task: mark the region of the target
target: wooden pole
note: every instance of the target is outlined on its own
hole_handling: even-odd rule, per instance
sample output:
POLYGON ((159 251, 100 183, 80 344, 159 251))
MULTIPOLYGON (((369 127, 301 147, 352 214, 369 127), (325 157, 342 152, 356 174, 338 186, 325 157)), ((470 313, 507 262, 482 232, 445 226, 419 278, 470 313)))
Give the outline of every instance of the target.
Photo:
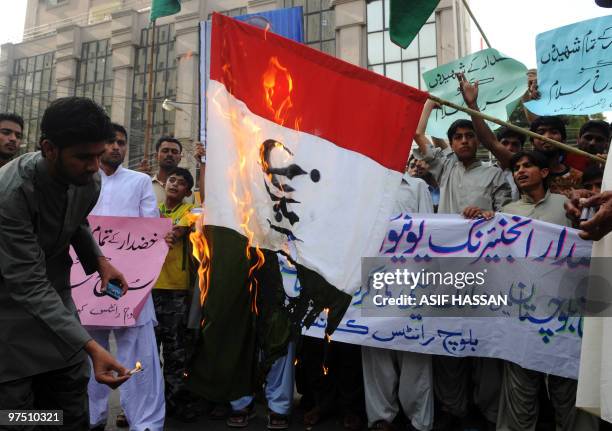
POLYGON ((153 100, 152 96, 153 90, 154 71, 155 49, 155 20, 152 23, 152 29, 148 32, 151 39, 151 52, 149 60, 148 77, 147 104, 147 119, 145 128, 144 147, 143 155, 144 159, 148 161, 151 144, 151 140, 153 116, 153 100))
POLYGON ((551 144, 562 150, 586 157, 600 163, 605 163, 606 160, 569 145, 553 140, 544 136, 522 128, 507 122, 467 107, 458 105, 452 102, 445 100, 433 95, 429 94, 429 99, 441 105, 445 105, 466 113, 472 116, 476 116, 505 127, 532 138, 536 138, 551 144))
POLYGON ((472 12, 466 0, 462 0, 463 4, 466 9, 472 20, 475 24, 484 40, 488 48, 491 48, 491 45, 489 41, 481 27, 472 12))

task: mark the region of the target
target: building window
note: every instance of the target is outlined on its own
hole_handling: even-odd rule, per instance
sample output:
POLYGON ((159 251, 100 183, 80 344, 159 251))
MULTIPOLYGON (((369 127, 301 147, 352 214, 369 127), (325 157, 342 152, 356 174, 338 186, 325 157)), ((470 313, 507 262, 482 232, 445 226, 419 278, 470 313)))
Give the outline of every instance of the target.
POLYGON ((284 0, 284 7, 289 7, 302 6, 304 14, 304 25, 305 43, 310 46, 332 55, 336 55, 335 26, 335 13, 332 7, 332 0, 284 0))
POLYGON ((389 0, 374 0, 367 3, 367 34, 368 68, 378 73, 416 88, 427 89, 422 79, 422 73, 437 67, 437 50, 435 13, 429 18, 411 44, 405 50, 391 42, 389 32, 389 19, 390 9, 389 0))
POLYGON ((16 113, 22 116, 24 120, 24 151, 34 151, 38 142, 40 121, 45 110, 50 101, 56 98, 54 59, 54 53, 49 53, 15 60, 13 64, 13 72, 11 76, 9 94, 6 111, 16 113))
POLYGON ((110 42, 109 38, 102 40, 83 43, 81 57, 77 70, 77 74, 75 92, 76 96, 91 98, 105 108, 105 109, 110 116, 112 104, 112 60, 110 42))
MULTIPOLYGON (((175 52, 175 39, 174 24, 156 26, 155 34, 156 40, 155 46, 153 74, 153 116, 152 139, 153 143, 160 135, 167 134, 173 135, 176 114, 172 111, 167 111, 162 109, 163 100, 167 98, 173 100, 176 96, 176 86, 177 60, 175 52)), ((142 29, 141 34, 140 46, 137 50, 135 65, 133 97, 131 115, 129 162, 130 167, 137 165, 143 157, 145 128, 147 116, 148 66, 150 62, 150 50, 149 29, 142 29)))

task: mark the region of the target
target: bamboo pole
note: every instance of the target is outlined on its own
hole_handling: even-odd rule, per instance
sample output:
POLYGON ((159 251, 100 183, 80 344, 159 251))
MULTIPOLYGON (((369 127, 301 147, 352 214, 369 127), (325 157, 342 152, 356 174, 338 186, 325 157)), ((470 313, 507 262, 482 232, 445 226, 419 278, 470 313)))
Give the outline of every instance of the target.
POLYGON ((462 0, 463 4, 466 9, 472 20, 475 24, 484 40, 487 45, 488 48, 491 48, 491 45, 489 41, 477 20, 476 19, 469 6, 466 0, 462 0))
POLYGON ((476 116, 505 127, 530 137, 542 140, 553 145, 558 148, 593 160, 600 163, 605 163, 606 160, 569 145, 553 140, 544 136, 522 128, 507 122, 467 107, 458 105, 452 102, 445 100, 430 94, 427 96, 433 101, 441 105, 445 105, 466 113, 472 116, 476 116))
POLYGON ((152 29, 149 33, 151 39, 151 52, 149 62, 148 76, 147 105, 147 119, 145 129, 143 157, 148 162, 151 143, 151 138, 153 115, 153 102, 152 98, 153 88, 153 77, 155 50, 155 27, 156 29, 155 20, 152 23, 152 29))

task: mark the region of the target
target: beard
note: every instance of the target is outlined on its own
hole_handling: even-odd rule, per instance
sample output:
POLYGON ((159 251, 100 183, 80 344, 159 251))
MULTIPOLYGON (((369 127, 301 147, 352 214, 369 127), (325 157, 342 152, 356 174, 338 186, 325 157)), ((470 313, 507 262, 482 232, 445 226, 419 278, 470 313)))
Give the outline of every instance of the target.
POLYGON ((91 183, 93 181, 94 173, 83 172, 85 173, 78 175, 72 174, 66 167, 63 161, 62 155, 60 151, 58 159, 56 163, 56 168, 57 172, 64 182, 77 186, 84 186, 91 183))
POLYGON ((120 158, 116 158, 112 156, 106 157, 108 156, 103 156, 100 160, 102 164, 108 165, 114 169, 115 169, 122 164, 123 160, 120 158))

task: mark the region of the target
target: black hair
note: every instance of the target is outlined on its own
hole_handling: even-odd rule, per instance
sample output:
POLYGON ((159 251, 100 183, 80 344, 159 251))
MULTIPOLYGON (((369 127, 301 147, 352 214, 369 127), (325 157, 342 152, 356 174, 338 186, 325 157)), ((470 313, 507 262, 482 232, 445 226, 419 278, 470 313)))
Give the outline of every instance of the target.
MULTIPOLYGON (((510 160, 510 168, 512 173, 514 174, 516 165, 522 158, 527 158, 532 164, 536 166, 540 169, 549 169, 550 164, 548 160, 541 152, 535 151, 525 151, 521 150, 513 155, 510 160)), ((549 174, 543 181, 543 186, 545 190, 548 190, 549 184, 551 177, 549 174)))
POLYGON ((507 138, 515 138, 519 140, 521 145, 521 148, 524 144, 526 139, 525 135, 514 130, 504 126, 499 129, 496 133, 496 138, 497 136, 498 141, 500 141, 507 138))
POLYGON ((603 169, 596 164, 588 164, 586 168, 584 169, 582 178, 582 182, 585 183, 597 179, 603 179, 603 173, 604 175, 603 169))
POLYGON ((447 136, 450 144, 451 141, 452 143, 452 138, 458 128, 465 128, 470 129, 474 131, 475 130, 472 121, 464 119, 461 119, 454 121, 450 126, 447 132, 447 136))
POLYGON ((19 115, 14 113, 0 113, 0 122, 3 121, 8 121, 13 122, 19 125, 23 131, 24 126, 24 122, 23 118, 19 115))
POLYGON ((523 150, 516 153, 511 157, 510 162, 510 168, 512 172, 514 172, 516 164, 523 158, 525 157, 534 165, 542 169, 548 169, 550 165, 548 160, 541 152, 535 151, 531 151, 523 150))
POLYGON ((115 133, 120 132, 118 133, 123 133, 126 138, 126 142, 127 141, 127 137, 128 135, 126 129, 121 125, 117 123, 113 122, 112 121, 111 126, 115 132, 115 133))
POLYGON ((188 190, 190 190, 191 191, 194 185, 194 179, 192 175, 188 169, 180 167, 177 167, 172 170, 168 173, 168 178, 173 175, 183 177, 187 182, 188 186, 188 190))
POLYGON ((566 138, 566 127, 564 122, 562 118, 558 116, 542 116, 536 118, 530 125, 530 131, 537 133, 537 129, 542 126, 548 126, 560 132, 563 142, 566 138))
POLYGON ((50 104, 44 112, 40 126, 41 132, 41 140, 48 139, 57 147, 62 149, 79 144, 83 144, 114 141, 115 133, 111 125, 111 121, 102 107, 90 99, 81 97, 66 97, 57 99, 50 104))
POLYGON ((183 147, 182 149, 182 145, 180 141, 174 137, 167 135, 162 135, 157 141, 155 146, 156 152, 159 152, 159 150, 163 142, 169 142, 176 143, 179 147, 180 152, 182 153, 183 147))
POLYGON ((583 124, 580 128, 578 136, 581 136, 588 131, 593 129, 597 129, 601 131, 606 137, 609 142, 611 132, 610 125, 606 121, 600 120, 590 120, 583 124))

